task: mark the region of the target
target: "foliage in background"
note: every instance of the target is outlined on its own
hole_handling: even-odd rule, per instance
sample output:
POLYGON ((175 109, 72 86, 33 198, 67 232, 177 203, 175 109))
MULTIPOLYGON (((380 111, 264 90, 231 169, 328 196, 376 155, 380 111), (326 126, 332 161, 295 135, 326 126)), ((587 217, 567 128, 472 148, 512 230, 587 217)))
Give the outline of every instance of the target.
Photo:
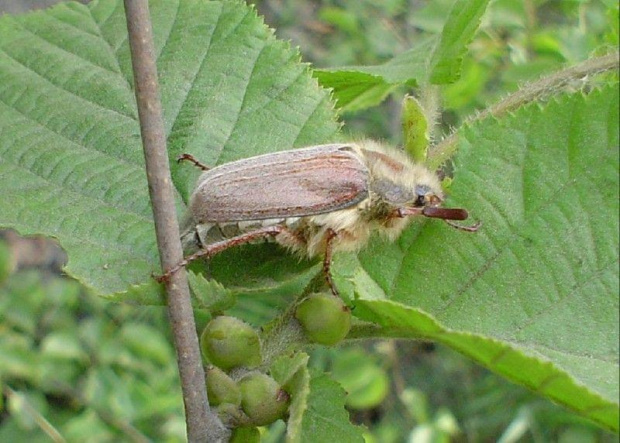
MULTIPOLYGON (((410 431, 415 434, 429 428, 443 436, 459 434, 451 424, 451 416, 468 438, 496 438, 504 432, 506 436, 517 429, 529 433, 534 438, 552 438, 567 437, 575 433, 595 438, 598 432, 575 417, 527 394, 522 389, 507 385, 485 371, 471 365, 461 358, 441 348, 441 360, 433 356, 425 361, 415 361, 407 374, 415 375, 426 370, 430 373, 442 372, 447 359, 456 359, 456 374, 473 374, 457 386, 444 383, 455 375, 447 375, 423 394, 411 387, 421 388, 422 379, 402 380, 390 397, 385 386, 386 370, 396 382, 395 371, 402 371, 402 360, 410 357, 407 353, 388 364, 375 364, 364 372, 368 377, 366 394, 351 397, 351 401, 357 397, 359 402, 348 405, 353 408, 372 409, 372 414, 355 414, 358 420, 368 424, 378 441, 399 441, 410 431), (498 403, 503 405, 516 394, 521 398, 510 409, 511 415, 499 417, 490 413, 498 403), (459 402, 451 392, 473 392, 468 402, 459 402), (478 384, 488 384, 488 390, 477 390, 478 384), (488 405, 475 409, 476 401, 488 405), (426 396, 433 405, 424 406, 426 396)), ((478 34, 470 46, 471 51, 465 59, 461 80, 442 90, 445 105, 450 110, 445 121, 455 124, 475 108, 492 101, 512 90, 522 81, 536 79, 541 73, 553 71, 564 64, 573 64, 607 45, 617 44, 617 5, 601 2, 579 3, 541 3, 539 10, 525 9, 516 2, 499 1, 494 3, 483 23, 483 32, 478 34), (548 16, 556 18, 551 22, 545 21, 548 16)), ((376 65, 371 74, 361 77, 374 81, 385 81, 386 63, 413 46, 422 39, 440 31, 449 4, 433 3, 422 9, 410 8, 408 2, 352 2, 345 7, 335 2, 314 3, 278 2, 275 8, 269 1, 257 5, 267 14, 267 22, 278 29, 278 33, 286 36, 287 29, 286 20, 279 22, 275 17, 289 11, 289 17, 296 20, 291 28, 297 32, 296 39, 303 51, 312 51, 307 57, 321 66, 341 67, 355 65, 376 65), (299 17, 308 17, 297 8, 304 8, 315 7, 316 18, 299 24, 299 17)), ((304 266, 280 260, 271 267, 269 261, 278 253, 269 247, 248 255, 246 250, 233 252, 214 265, 216 272, 226 272, 226 262, 241 262, 238 267, 251 269, 246 280, 265 282, 252 296, 241 300, 238 308, 241 313, 254 316, 255 323, 262 323, 273 314, 273 307, 281 306, 282 297, 260 298, 257 293, 273 292, 274 287, 283 295, 310 278, 304 266)), ((103 422, 101 435, 114 435, 120 425, 107 423, 100 415, 112 414, 127 417, 147 435, 174 438, 179 422, 171 418, 171 425, 163 427, 140 423, 138 417, 158 418, 159 423, 168 421, 167 410, 161 415, 155 414, 146 407, 158 392, 148 392, 126 399, 129 410, 114 404, 105 404, 98 410, 95 405, 87 404, 85 410, 87 418, 103 422)), ((387 81, 388 100, 379 111, 370 109, 357 118, 363 123, 363 133, 376 137, 382 134, 396 136, 400 134, 400 123, 395 116, 400 110, 400 98, 403 91, 408 89, 400 83, 400 77, 393 85, 387 81)), ((190 139, 191 127, 195 125, 201 100, 199 96, 190 98, 186 107, 178 112, 184 117, 176 119, 175 134, 171 141, 172 148, 203 143, 200 138, 190 139)), ((120 57, 120 70, 126 77, 128 60, 124 58, 121 34, 123 24, 111 10, 106 10, 113 21, 104 21, 108 33, 105 38, 113 40, 120 57)), ((364 359, 360 357, 356 360, 345 354, 316 365, 326 369, 333 369, 334 375, 348 380, 356 379, 348 372, 364 359)), ((20 376, 20 370, 9 372, 10 379, 17 378, 28 390, 33 388, 48 402, 56 396, 46 385, 55 383, 42 377, 33 379, 20 376)), ((119 391, 138 384, 132 374, 123 373, 121 384, 116 384, 117 373, 97 384, 103 386, 104 398, 115 399, 112 386, 117 386, 119 391)), ((166 368, 150 369, 148 374, 137 372, 139 380, 151 387, 150 377, 174 373, 172 355, 167 353, 166 368)), ((107 262, 101 253, 92 252, 86 266, 107 266, 106 270, 121 263, 107 262), (102 259, 101 263, 92 262, 102 259)), ((219 106, 208 111, 222 116, 221 124, 227 122, 227 104, 218 102, 218 96, 209 98, 211 104, 219 106)), ((178 76, 189 78, 189 72, 172 72, 172 60, 167 66, 165 57, 161 61, 166 82, 178 76)), ((26 335, 26 339, 11 339, 9 343, 24 341, 33 354, 39 351, 38 343, 43 340, 26 335)), ((84 358, 80 341, 71 343, 60 342, 62 348, 72 349, 76 352, 71 358, 84 358)), ((222 72, 217 87, 234 91, 238 85, 225 83, 232 72, 222 72)), ((180 169, 177 176, 181 194, 188 192, 183 187, 193 180, 180 169)), ((327 137, 333 126, 323 135, 311 133, 311 124, 305 139, 297 141, 301 144, 327 137)), ((180 399, 171 399, 171 414, 178 419, 180 399)), ((240 139, 230 144, 234 147, 248 143, 259 146, 261 141, 240 139)), ((287 91, 288 84, 272 85, 272 93, 287 91)), ((369 262, 380 245, 376 245, 361 259, 369 262)), ((71 382, 82 387, 81 374, 72 374, 71 382)), ((111 337, 97 337, 103 343, 115 336, 103 327, 103 335, 109 333, 111 337)), ((174 102, 177 85, 171 84, 169 98, 174 102)), ((75 337, 73 331, 79 326, 68 321, 69 335, 75 337)), ((75 412, 68 407, 67 428, 72 429, 70 419, 75 412)), ((84 372, 95 371, 99 366, 84 365, 84 372)), ((121 88, 116 98, 121 105, 125 99, 121 88)), ((104 363, 103 374, 107 375, 104 358, 98 357, 91 360, 104 363)), ((122 152, 132 163, 135 159, 132 152, 122 152)), ((224 150, 223 156, 238 156, 242 154, 224 150)), ((289 80, 298 72, 292 62, 289 80)), ((259 126, 262 120, 249 120, 247 124, 259 126)), ((282 48, 276 44, 268 50, 277 53, 282 48)), ((273 134, 266 134, 264 138, 273 144, 273 134)), ((26 301, 32 308, 39 309, 34 301, 26 301)), ((98 192, 96 180, 89 191, 98 192)), ((417 235, 416 231, 403 241, 408 242, 417 235)), ((281 115, 288 117, 289 108, 284 108, 281 115)), ((258 107, 244 110, 248 113, 262 109, 258 107)), ((227 275, 218 275, 219 279, 226 283, 227 275)), ((221 54, 226 55, 227 47, 221 45, 221 54)), ((15 290, 10 288, 11 300, 15 299, 15 290)), ((11 305, 7 312, 22 309, 11 305)), ((95 309, 93 316, 100 317, 102 312, 95 309)), ((228 279, 233 279, 236 275, 233 268, 228 279)), ((120 356, 128 352, 124 348, 118 351, 120 356)), ((170 389, 168 395, 174 395, 179 391, 170 389)), ((373 99, 382 99, 386 95, 378 94, 373 99)), ((54 324, 54 332, 64 327, 54 324)), ((117 324, 124 324, 128 322, 124 317, 117 324)), ((459 199, 458 187, 453 200, 459 199)), ((168 36, 160 34, 160 43, 168 36)), ((381 284, 381 276, 372 277, 381 284)), ((299 96, 297 91, 290 91, 292 96, 299 96)), ((291 140, 281 140, 285 147, 291 140)), ((291 134, 285 130, 277 136, 291 134)), ((415 303, 424 303, 424 299, 417 299, 415 303)), ((352 390, 360 390, 355 386, 347 386, 352 390)), ((257 134, 249 130, 248 134, 253 137, 257 134)), ((161 325, 156 322, 156 329, 161 330, 161 325)), ((368 270, 371 275, 373 267, 369 265, 368 270)), ((236 92, 248 94, 244 89, 236 92)), ((65 422, 53 419, 56 424, 65 422)), ((133 145, 137 140, 127 140, 133 145)), ((266 75, 267 84, 272 80, 266 75)), ((281 123, 291 124, 289 119, 281 123)), ((153 255, 150 249, 145 255, 153 255)), ((167 16, 162 12, 160 18, 167 16)), ((95 99, 102 98, 94 94, 95 99)))
MULTIPOLYGON (((161 309, 136 308, 128 305, 112 304, 87 292, 77 282, 45 272, 24 269, 13 274, 0 287, 0 316, 3 322, 0 337, 0 372, 2 376, 4 407, 8 413, 1 418, 0 441, 16 441, 47 442, 55 430, 70 441, 145 441, 153 436, 170 441, 183 441, 185 433, 179 378, 165 314, 161 309)), ((8 255, 0 251, 1 259, 8 255)))
MULTIPOLYGON (((618 3, 610 0, 596 0, 584 2, 526 1, 498 0, 493 2, 483 18, 481 28, 468 48, 460 77, 456 82, 441 88, 443 114, 441 131, 434 135, 439 138, 474 110, 492 104, 528 81, 533 81, 543 75, 584 60, 594 53, 603 53, 618 46, 618 3)), ((320 68, 340 68, 348 66, 381 65, 442 31, 446 15, 455 1, 443 0, 424 2, 412 2, 405 0, 378 2, 363 0, 353 4, 330 0, 300 4, 294 1, 264 0, 256 3, 268 24, 274 27, 278 36, 291 39, 300 49, 304 57, 320 68)), ((352 115, 343 115, 346 131, 399 142, 401 135, 399 128, 400 104, 403 88, 396 87, 396 92, 383 106, 352 115)))

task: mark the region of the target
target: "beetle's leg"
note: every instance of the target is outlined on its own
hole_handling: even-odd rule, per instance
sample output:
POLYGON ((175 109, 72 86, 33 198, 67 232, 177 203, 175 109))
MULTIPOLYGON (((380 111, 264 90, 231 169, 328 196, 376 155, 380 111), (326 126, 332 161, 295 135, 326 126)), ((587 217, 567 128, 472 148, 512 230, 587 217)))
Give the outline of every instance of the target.
POLYGON ((334 284, 332 279, 331 270, 333 239, 337 237, 337 232, 330 228, 331 229, 327 229, 325 236, 325 253, 323 261, 323 270, 326 280, 327 284, 334 296, 339 296, 338 292, 334 284))
POLYGON ((445 222, 452 227, 466 232, 474 232, 478 231, 478 230, 482 224, 483 223, 479 221, 474 224, 475 225, 467 226, 461 225, 447 219, 444 219, 445 222))
POLYGON ((193 156, 190 154, 181 154, 177 159, 178 164, 182 161, 188 161, 192 163, 197 167, 205 171, 209 170, 210 168, 202 163, 193 156))
POLYGON ((169 279, 171 275, 175 273, 197 259, 205 257, 211 257, 229 248, 247 243, 260 238, 274 237, 281 233, 286 232, 289 230, 286 226, 275 225, 262 228, 228 239, 217 242, 207 245, 199 251, 183 259, 179 264, 168 270, 163 275, 154 277, 160 283, 165 282, 169 279))

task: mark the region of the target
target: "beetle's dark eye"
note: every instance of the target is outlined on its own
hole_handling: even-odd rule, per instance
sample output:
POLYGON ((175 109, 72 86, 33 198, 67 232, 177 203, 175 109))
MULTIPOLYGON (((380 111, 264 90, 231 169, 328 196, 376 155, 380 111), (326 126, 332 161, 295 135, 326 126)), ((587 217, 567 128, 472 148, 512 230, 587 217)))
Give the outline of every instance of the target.
POLYGON ((428 201, 427 202, 427 197, 431 191, 429 187, 424 185, 418 185, 415 189, 415 194, 414 207, 423 207, 427 205, 428 201))
POLYGON ((417 195, 415 200, 414 203, 414 207, 421 207, 425 206, 425 200, 426 200, 424 195, 417 195))

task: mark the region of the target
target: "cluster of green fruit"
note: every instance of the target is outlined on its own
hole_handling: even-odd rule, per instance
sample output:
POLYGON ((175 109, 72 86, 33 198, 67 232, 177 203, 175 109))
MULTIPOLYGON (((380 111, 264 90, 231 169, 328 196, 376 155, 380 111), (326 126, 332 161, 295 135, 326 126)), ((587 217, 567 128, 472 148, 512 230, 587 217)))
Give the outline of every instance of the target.
POLYGON ((206 381, 209 403, 216 408, 224 421, 231 427, 237 428, 233 434, 244 433, 259 434, 255 427, 269 424, 284 416, 290 403, 290 396, 273 378, 258 369, 262 362, 260 341, 257 332, 249 325, 236 317, 220 316, 210 321, 201 335, 201 346, 203 354, 211 364, 206 370, 206 381))
MULTIPOLYGON (((260 338, 256 330, 238 318, 227 316, 218 316, 210 321, 201 335, 201 350, 210 364, 206 371, 206 381, 209 403, 217 409, 224 422, 234 429, 233 437, 239 434, 249 441, 255 440, 258 435, 257 426, 267 425, 285 416, 290 404, 290 395, 277 381, 261 370, 263 363, 260 338)), ((300 302, 295 311, 295 317, 310 342, 328 345, 332 345, 341 341, 349 331, 351 323, 350 309, 339 298, 329 294, 318 293, 310 295, 300 302)))

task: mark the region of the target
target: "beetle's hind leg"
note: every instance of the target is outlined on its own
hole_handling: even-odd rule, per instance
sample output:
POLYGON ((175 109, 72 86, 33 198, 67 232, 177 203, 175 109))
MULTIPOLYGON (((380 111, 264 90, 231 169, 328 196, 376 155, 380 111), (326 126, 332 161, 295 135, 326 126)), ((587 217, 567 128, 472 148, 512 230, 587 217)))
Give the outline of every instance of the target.
POLYGON ((196 159, 193 155, 189 154, 183 154, 176 158, 178 163, 182 161, 188 161, 192 163, 197 167, 205 171, 209 170, 210 168, 196 159))
POLYGON ((192 262, 201 258, 209 258, 229 248, 248 243, 261 238, 275 237, 279 234, 291 231, 286 226, 276 225, 261 228, 224 240, 207 245, 197 252, 188 256, 175 266, 167 270, 163 275, 153 277, 160 283, 167 282, 172 275, 192 262))
POLYGON ((338 297, 339 294, 334 284, 333 279, 331 274, 331 270, 333 241, 337 236, 337 232, 330 228, 331 229, 327 229, 325 236, 325 254, 323 260, 323 270, 324 274, 327 284, 331 291, 333 295, 338 297))

